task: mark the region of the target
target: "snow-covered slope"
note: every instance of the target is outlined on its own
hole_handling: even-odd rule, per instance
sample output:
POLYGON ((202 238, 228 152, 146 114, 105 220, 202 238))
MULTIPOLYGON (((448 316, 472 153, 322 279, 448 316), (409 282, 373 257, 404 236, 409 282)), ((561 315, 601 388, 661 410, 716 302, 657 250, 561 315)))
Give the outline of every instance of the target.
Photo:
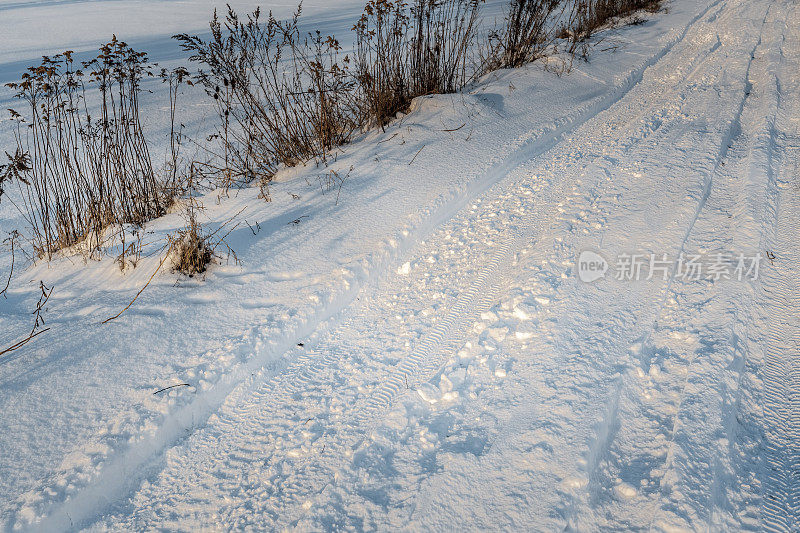
MULTIPOLYGON (((347 529, 470 530, 746 529, 791 530, 800 522, 800 325, 797 320, 800 260, 797 215, 800 204, 800 5, 791 0, 675 0, 644 24, 607 31, 587 62, 561 77, 539 65, 493 75, 463 95, 422 98, 410 114, 344 148, 331 167, 348 177, 340 194, 321 191, 317 180, 327 169, 301 168, 274 185, 270 205, 248 189, 232 198, 205 197, 204 222, 219 225, 244 208, 243 223, 228 238, 242 263, 217 265, 202 281, 161 273, 130 310, 109 325, 98 324, 128 304, 159 263, 155 254, 126 276, 109 260, 87 264, 63 260, 19 273, 9 298, 0 302, 0 341, 6 344, 28 326, 39 280, 55 287, 46 319, 53 330, 0 364, 0 525, 10 529, 347 529), (681 257, 730 255, 729 276, 689 276, 681 257), (578 259, 585 250, 597 253, 609 263, 605 277, 585 284, 578 259), (652 257, 665 268, 631 281, 621 268, 627 256, 652 257), (764 258, 757 273, 734 273, 738 255, 764 258), (179 382, 191 385, 153 393, 179 382)), ((148 226, 150 254, 182 220, 173 214, 148 226)))

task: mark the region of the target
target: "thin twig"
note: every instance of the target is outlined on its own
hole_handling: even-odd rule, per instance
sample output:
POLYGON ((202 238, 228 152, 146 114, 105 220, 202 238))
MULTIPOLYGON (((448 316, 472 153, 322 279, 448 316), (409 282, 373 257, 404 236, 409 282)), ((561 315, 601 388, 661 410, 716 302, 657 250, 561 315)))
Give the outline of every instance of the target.
POLYGON ((413 159, 407 164, 410 165, 416 160, 416 159, 420 152, 424 149, 425 145, 423 145, 415 155, 413 159))
POLYGON ((388 138, 378 142, 377 144, 381 144, 390 141, 395 138, 398 134, 397 132, 392 135, 392 136, 388 138))
POLYGON ((39 335, 50 330, 50 328, 46 328, 44 329, 32 334, 8 348, 0 352, 0 357, 7 353, 11 352, 20 348, 39 335))
POLYGON ((7 291, 10 285, 11 280, 13 276, 14 267, 15 261, 15 247, 14 249, 15 239, 11 237, 11 257, 12 255, 10 270, 8 278, 5 287, 0 291, 0 295, 2 295, 7 299, 7 291))
POLYGON ((116 319, 120 316, 131 307, 142 293, 149 285, 160 270, 170 254, 167 252, 161 260, 157 268, 153 273, 146 284, 142 287, 136 295, 127 306, 116 315, 105 320, 100 324, 105 324, 116 319))
POLYGON ((181 384, 177 384, 160 389, 154 392, 153 395, 156 395, 162 392, 175 388, 185 386, 189 387, 193 386, 187 383, 179 383, 181 384))
POLYGON ((287 225, 289 225, 293 224, 298 225, 304 217, 305 218, 309 218, 309 216, 308 215, 304 215, 287 223, 287 225))
POLYGON ((458 127, 459 128, 451 129, 446 129, 440 131, 447 132, 453 132, 458 131, 465 127, 466 125, 466 121, 465 123, 458 127))
MULTIPOLYGON (((247 206, 245 206, 238 212, 228 219, 213 232, 206 237, 209 238, 214 237, 218 233, 237 217, 245 210, 246 210, 247 206)), ((231 231, 237 227, 238 227, 239 223, 237 223, 231 231)), ((230 234, 230 230, 226 235, 230 234)))
POLYGON ((257 221, 255 224, 255 228, 257 228, 257 230, 251 225, 249 223, 246 219, 244 221, 248 226, 250 230, 253 234, 255 236, 259 231, 260 233, 261 227, 260 225, 257 221))

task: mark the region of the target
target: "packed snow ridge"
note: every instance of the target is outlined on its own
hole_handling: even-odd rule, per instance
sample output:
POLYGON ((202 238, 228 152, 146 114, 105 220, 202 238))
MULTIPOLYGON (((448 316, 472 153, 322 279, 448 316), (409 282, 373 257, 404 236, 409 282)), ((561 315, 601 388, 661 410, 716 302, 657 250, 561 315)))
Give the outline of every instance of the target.
MULTIPOLYGON (((190 279, 164 270, 117 321, 100 323, 126 306, 154 272, 157 254, 123 275, 113 260, 60 259, 24 267, 0 303, 0 345, 8 345, 29 326, 42 281, 54 289, 43 316, 50 331, 0 361, 0 529, 11 530, 542 530, 741 530, 798 531, 800 512, 800 65, 800 4, 793 0, 671 0, 665 12, 597 35, 589 62, 578 61, 561 77, 540 62, 518 70, 497 72, 462 94, 418 98, 409 114, 343 148, 330 168, 349 175, 340 196, 318 189, 316 168, 299 168, 274 183, 269 205, 248 188, 229 198, 204 197, 203 222, 213 228, 240 212, 243 223, 226 238, 240 259, 190 279)), ((31 54, 31 35, 14 23, 56 14, 67 4, 100 13, 132 2, 0 2, 0 75, 7 77, 31 54)), ((152 252, 183 220, 171 214, 146 226, 152 252)), ((142 42, 186 28, 147 26, 151 12, 133 26, 142 42)), ((22 223, 13 205, 0 203, 0 227, 5 235, 22 223)), ((340 21, 332 6, 318 1, 312 11, 318 21, 340 21)), ((95 36, 49 34, 53 48, 95 36)), ((0 266, 7 273, 12 255, 3 247, 0 266)), ((194 125, 208 118, 199 106, 194 125)), ((348 2, 346 19, 361 6, 348 2)))

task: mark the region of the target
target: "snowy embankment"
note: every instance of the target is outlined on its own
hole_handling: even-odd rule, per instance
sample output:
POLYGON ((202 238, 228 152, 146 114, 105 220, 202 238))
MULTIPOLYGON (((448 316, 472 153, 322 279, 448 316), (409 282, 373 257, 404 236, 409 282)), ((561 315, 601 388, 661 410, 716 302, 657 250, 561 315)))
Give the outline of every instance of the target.
MULTIPOLYGON (((798 192, 800 8, 790 0, 675 0, 644 24, 606 31, 591 58, 561 78, 539 65, 495 74, 464 94, 419 99, 410 114, 342 149, 331 168, 296 169, 274 184, 269 205, 248 189, 231 198, 205 197, 203 217, 213 228, 237 214, 244 221, 227 239, 240 260, 213 267, 203 281, 162 273, 119 320, 99 325, 127 305, 159 263, 155 254, 126 276, 109 260, 84 264, 79 259, 37 265, 19 273, 8 299, 0 302, 0 341, 7 344, 29 325, 39 279, 55 287, 45 319, 52 331, 0 364, 0 523, 5 528, 102 529, 204 528, 401 529, 788 529, 798 524, 798 343, 798 192), (599 251, 613 267, 623 254, 664 255, 676 261, 651 279, 578 282, 576 259, 584 249, 599 251), (677 271, 679 254, 768 254, 757 277, 692 278, 677 271), (348 176, 341 193, 320 191, 318 177, 331 169, 348 176)), ((150 254, 182 220, 174 214, 147 225, 150 254)))

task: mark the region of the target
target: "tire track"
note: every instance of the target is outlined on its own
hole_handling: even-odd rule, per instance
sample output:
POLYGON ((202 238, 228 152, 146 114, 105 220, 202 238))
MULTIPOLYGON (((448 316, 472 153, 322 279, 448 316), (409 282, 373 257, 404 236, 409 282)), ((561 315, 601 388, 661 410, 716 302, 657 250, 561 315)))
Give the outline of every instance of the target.
MULTIPOLYGON (((768 246, 777 251, 773 267, 764 275, 760 289, 766 301, 762 303, 771 317, 764 341, 764 409, 765 427, 764 444, 765 448, 762 514, 765 529, 769 531, 798 531, 800 524, 800 328, 797 321, 797 311, 800 307, 800 271, 797 267, 800 261, 796 243, 800 241, 795 218, 800 209, 800 199, 795 188, 786 188, 777 201, 776 237, 767 240, 768 246)), ((793 166, 784 167, 798 173, 800 168, 795 161, 793 166)))
MULTIPOLYGON (((755 53, 751 53, 745 76, 745 84, 742 97, 726 132, 721 135, 722 141, 712 171, 708 173, 702 184, 697 206, 693 214, 689 219, 685 233, 680 242, 680 251, 684 251, 687 242, 709 198, 715 175, 719 174, 724 168, 725 162, 733 145, 734 140, 738 138, 741 132, 741 115, 752 88, 749 82, 750 69, 755 53)), ((615 432, 608 428, 620 426, 619 399, 627 385, 625 381, 620 380, 617 388, 608 402, 608 411, 603 418, 603 423, 598 432, 599 437, 594 446, 590 449, 589 458, 590 471, 596 470, 612 445, 616 437, 615 432)), ((675 271, 674 267, 657 312, 653 327, 649 329, 643 344, 649 343, 659 316, 664 313, 667 301, 675 279, 675 271)), ((643 350, 639 360, 641 368, 645 373, 649 370, 653 355, 647 350, 643 350)), ((674 418, 672 433, 674 438, 679 411, 674 418)), ((595 473, 589 477, 597 484, 601 482, 595 473)), ((736 13, 732 10, 727 15, 728 19, 736 13)), ((686 382, 681 389, 685 392, 686 382)), ((714 19, 718 17, 721 13, 716 13, 714 19)), ((755 48, 761 43, 760 39, 755 48)), ((720 47, 716 45, 715 50, 720 47)))
MULTIPOLYGON (((673 521, 687 518, 679 513, 680 503, 670 496, 676 489, 680 494, 693 493, 692 501, 701 502, 705 498, 704 513, 692 519, 705 522, 712 529, 725 527, 720 520, 734 521, 726 527, 745 527, 749 508, 739 501, 738 513, 732 513, 726 496, 727 470, 731 459, 736 460, 736 452, 722 445, 717 428, 727 428, 729 440, 739 443, 736 407, 725 408, 728 368, 742 353, 738 335, 748 323, 740 308, 747 308, 747 292, 743 286, 720 285, 715 283, 704 290, 688 288, 675 292, 673 298, 683 300, 681 315, 691 315, 692 301, 701 299, 707 314, 713 314, 712 309, 724 319, 718 323, 705 324, 708 319, 702 312, 684 323, 686 316, 671 318, 675 330, 702 330, 701 342, 714 348, 707 352, 695 349, 686 361, 685 376, 678 385, 676 410, 670 425, 665 464, 659 480, 658 496, 654 501, 650 530, 677 526, 673 521), (686 404, 707 406, 701 415, 685 409, 686 404)), ((745 77, 744 95, 703 196, 702 207, 692 222, 681 247, 682 252, 691 238, 697 247, 710 247, 724 251, 736 251, 737 235, 741 230, 738 217, 730 220, 726 228, 719 228, 720 214, 734 212, 737 208, 730 184, 743 179, 741 171, 764 152, 769 160, 772 147, 769 143, 777 102, 770 90, 769 72, 773 69, 767 64, 759 63, 758 88, 752 84, 755 58, 767 59, 777 46, 769 18, 781 20, 780 15, 772 15, 777 4, 769 4, 761 24, 760 37, 750 56, 745 77), (756 132, 745 132, 743 120, 746 110, 748 120, 759 122, 756 132), (752 94, 758 94, 754 102, 752 94)), ((737 383, 741 384, 743 368, 732 371, 737 383)), ((755 249, 755 242, 744 242, 748 249, 755 249)), ((737 386, 734 390, 737 406, 740 393, 737 386)))
MULTIPOLYGON (((358 425, 370 428, 363 431, 359 437, 353 437, 348 444, 336 449, 332 456, 350 456, 353 450, 359 447, 379 422, 379 415, 392 405, 401 391, 426 380, 437 373, 451 352, 463 344, 466 327, 477 314, 488 309, 495 300, 496 287, 503 286, 503 282, 512 272, 498 266, 511 264, 509 259, 528 245, 538 243, 543 227, 549 227, 552 219, 548 216, 542 225, 542 211, 533 207, 528 210, 528 216, 520 227, 529 229, 500 247, 470 288, 464 293, 445 320, 430 333, 420 344, 398 367, 395 373, 379 388, 358 413, 357 420, 358 425)), ((638 131, 630 137, 618 136, 616 142, 629 150, 638 143, 648 138, 658 127, 652 130, 638 131)), ((693 74, 699 72, 702 63, 718 49, 720 45, 716 43, 711 46, 706 54, 699 55, 688 67, 693 74)), ((635 116, 623 121, 627 125, 624 131, 637 128, 641 118, 652 110, 637 105, 635 116)), ((311 484, 312 473, 295 481, 292 486, 298 489, 311 484)), ((618 118, 625 115, 612 107, 607 111, 618 118)), ((555 212, 553 200, 541 202, 552 209, 544 212, 555 212)), ((542 159, 560 160, 560 156, 553 157, 549 154, 543 154, 542 159)), ((586 152, 587 146, 575 147, 575 153, 586 152)), ((590 166, 606 156, 596 156, 586 167, 590 166)), ((552 198, 564 197, 562 193, 555 193, 552 198)), ((688 83, 688 78, 681 78, 680 83, 688 83)), ((325 450, 335 449, 325 443, 325 450)), ((608 143, 608 138, 603 136, 604 143, 608 143)), ((308 460, 316 464, 323 461, 308 460)), ((310 472, 316 472, 316 468, 310 468, 310 472)))
MULTIPOLYGON (((673 102, 684 101, 696 82, 695 77, 702 76, 704 63, 722 47, 718 36, 708 49, 691 56, 696 60, 685 68, 687 73, 676 72, 674 78, 681 80, 666 90, 653 89, 660 97, 654 106, 649 100, 641 105, 633 119, 614 107, 608 111, 612 118, 622 117, 621 121, 627 125, 620 131, 604 131, 602 136, 606 144, 601 156, 591 157, 580 173, 580 185, 585 188, 584 179, 607 174, 609 179, 615 169, 629 168, 632 161, 637 161, 633 150, 648 141, 646 146, 657 146, 674 142, 670 137, 678 129, 679 136, 682 121, 681 112, 675 111, 673 102), (640 123, 646 126, 633 127, 640 123)), ((621 377, 611 384, 612 392, 606 400, 606 412, 593 447, 589 450, 586 460, 589 471, 595 471, 603 458, 604 450, 613 441, 620 397, 624 383, 621 377)), ((515 438, 524 433, 540 413, 529 407, 535 404, 535 395, 530 401, 519 401, 525 405, 509 417, 510 422, 492 440, 491 449, 494 462, 487 459, 487 464, 495 464, 504 453, 515 446, 515 438)), ((594 205, 610 185, 610 180, 601 180, 590 192, 590 205, 594 205)), ((573 520, 576 515, 575 500, 556 512, 560 516, 565 516, 568 527, 574 527, 573 520)), ((723 15, 716 11, 707 23, 716 22, 723 23, 737 14, 732 10, 726 10, 723 15)), ((710 152, 727 151, 728 135, 722 134, 722 145, 710 147, 710 152)), ((578 156, 587 152, 592 153, 592 149, 576 142, 573 154, 578 156)), ((541 253, 526 254, 526 263, 533 264, 542 259, 541 253)), ((479 408, 474 406, 462 419, 467 420, 477 419, 479 408)), ((707 200, 710 189, 709 183, 703 183, 700 201, 707 200)), ((557 299, 567 301, 575 298, 577 287, 557 299)), ((581 197, 564 203, 574 209, 579 209, 581 197)), ((677 243, 683 245, 691 232, 684 229, 677 243)), ((702 26, 697 33, 713 33, 713 27, 702 26)), ((549 235, 559 235, 557 224, 550 227, 549 235)), ((715 153, 715 170, 720 169, 720 157, 715 153)), ((563 156, 547 154, 549 160, 561 160, 563 156)), ((695 220, 700 209, 695 208, 689 220, 695 220)), ((428 501, 422 494, 420 507, 425 507, 428 501)), ((563 258, 576 256, 564 251, 559 255, 563 258)), ((602 126, 586 125, 595 131, 602 130, 602 126)), ((731 120, 730 130, 736 130, 736 120, 731 120)), ((603 213, 593 213, 596 218, 603 221, 603 213)), ((605 373, 614 374, 613 369, 604 368, 605 373)), ((596 484, 600 481, 593 475, 592 482, 596 484)), ((591 420, 595 413, 586 413, 591 420)), ((424 517, 416 523, 426 523, 424 517)), ((572 174, 568 168, 561 171, 572 174)), ((623 351, 630 345, 625 343, 623 351)), ((746 86, 742 93, 748 93, 746 86)), ((583 137, 578 131, 576 137, 583 137)))
POLYGON ((779 104, 776 123, 771 138, 780 152, 768 175, 762 229, 764 251, 774 255, 766 267, 757 287, 756 297, 768 329, 762 335, 764 362, 762 370, 764 431, 762 439, 763 453, 761 520, 766 531, 800 531, 800 326, 796 313, 800 306, 800 232, 797 225, 797 215, 800 211, 800 118, 797 114, 800 104, 800 84, 795 76, 800 64, 800 34, 798 5, 792 2, 789 11, 781 56, 781 67, 777 81, 779 104))
MULTIPOLYGON (((664 47, 603 98, 588 105, 552 129, 527 141, 503 161, 492 166, 483 178, 476 180, 466 193, 456 200, 447 200, 412 231, 395 252, 388 252, 376 263, 376 267, 327 306, 274 342, 238 372, 188 406, 166 419, 162 427, 152 437, 145 437, 120 456, 113 458, 104 468, 93 483, 80 490, 58 507, 39 525, 43 528, 58 527, 68 528, 87 523, 134 489, 140 478, 130 475, 150 464, 167 449, 203 424, 236 389, 245 382, 244 389, 238 389, 237 395, 241 397, 268 382, 272 384, 262 390, 275 390, 275 383, 290 382, 299 375, 314 376, 337 360, 334 356, 324 357, 309 371, 307 358, 300 364, 269 372, 266 378, 250 379, 249 375, 258 371, 268 362, 278 360, 280 355, 322 326, 331 327, 337 323, 340 314, 351 305, 357 294, 367 286, 386 276, 386 272, 417 243, 451 218, 471 201, 516 169, 556 145, 577 128, 608 109, 640 83, 647 69, 662 59, 675 45, 683 40, 690 28, 723 1, 717 0, 691 20, 689 24, 667 41, 664 47), (278 372, 279 379, 272 378, 278 372)), ((426 353, 430 353, 449 334, 449 330, 434 336, 409 369, 412 373, 418 371, 426 353)), ((479 294, 490 278, 488 274, 478 282, 470 296, 466 296, 460 307, 465 311, 472 309, 479 294)), ((513 246, 505 245, 493 261, 501 264, 513 246)), ((378 399, 378 405, 388 405, 392 400, 378 399)), ((395 394, 394 385, 385 390, 395 394)), ((259 408, 268 410, 270 402, 259 408)))
MULTIPOLYGON (((496 299, 497 287, 513 273, 508 268, 498 269, 499 265, 509 265, 511 256, 529 246, 538 244, 540 240, 533 233, 543 234, 542 228, 551 226, 552 218, 549 213, 554 213, 554 202, 545 202, 549 207, 546 222, 541 224, 542 210, 530 209, 522 227, 535 228, 508 240, 495 254, 488 265, 456 305, 442 324, 433 331, 374 395, 368 406, 358 417, 363 421, 372 417, 379 411, 388 407, 400 391, 410 382, 419 383, 434 374, 444 362, 442 356, 430 358, 434 352, 442 353, 447 351, 440 348, 443 339, 448 338, 447 347, 463 345, 463 334, 456 324, 465 315, 464 309, 471 308, 486 311, 496 299), (447 335, 452 330, 460 332, 455 335, 447 335), (495 280, 491 282, 490 277, 493 272, 495 280), (478 297, 485 294, 478 304, 478 297), (424 360, 429 362, 423 367, 424 360)), ((625 117, 624 113, 615 109, 633 89, 628 91, 610 106, 597 114, 592 119, 611 113, 617 121, 622 121, 625 125, 621 132, 614 131, 614 141, 608 146, 608 137, 603 136, 607 151, 624 146, 626 152, 660 129, 663 120, 658 119, 655 128, 642 128, 640 124, 645 116, 657 116, 665 114, 665 107, 655 112, 645 106, 639 106, 633 117, 625 117), (629 133, 633 129, 638 129, 634 134, 629 133)), ((684 86, 701 70, 702 66, 720 47, 718 41, 702 54, 696 55, 688 66, 689 74, 670 89, 684 86)), ((678 42, 683 41, 693 26, 721 3, 714 2, 685 28, 678 42)), ((607 155, 596 155, 585 165, 583 173, 590 167, 605 159, 607 155)), ((644 81, 645 72, 655 65, 657 61, 637 74, 636 87, 644 81)), ((587 149, 578 142, 572 153, 579 154, 587 149)), ((536 159, 548 159, 547 151, 539 155, 536 159)), ((660 54, 659 60, 663 59, 672 49, 660 54)), ((658 103, 663 104, 665 97, 661 93, 658 103)), ((561 190, 553 199, 564 196, 561 190)), ((581 127, 587 127, 590 121, 586 121, 581 127)), ((473 311, 465 316, 477 316, 473 311)), ((713 13, 712 18, 716 20, 718 13, 713 13)), ((569 161, 570 156, 561 157, 569 161)), ((563 180, 559 184, 566 186, 563 180)))

